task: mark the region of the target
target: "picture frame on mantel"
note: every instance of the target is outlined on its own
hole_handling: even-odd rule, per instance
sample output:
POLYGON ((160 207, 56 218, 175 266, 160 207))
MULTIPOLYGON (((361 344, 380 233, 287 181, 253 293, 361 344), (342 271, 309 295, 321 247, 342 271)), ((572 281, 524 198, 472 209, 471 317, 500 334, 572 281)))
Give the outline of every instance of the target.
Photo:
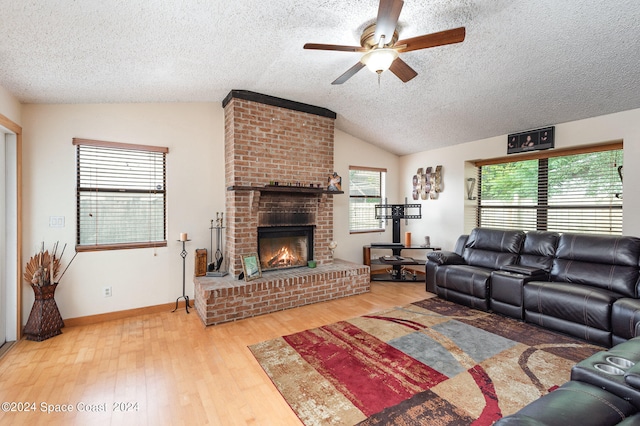
POLYGON ((262 273, 259 259, 257 253, 250 253, 241 256, 242 265, 244 274, 245 281, 250 281, 261 277, 262 273))

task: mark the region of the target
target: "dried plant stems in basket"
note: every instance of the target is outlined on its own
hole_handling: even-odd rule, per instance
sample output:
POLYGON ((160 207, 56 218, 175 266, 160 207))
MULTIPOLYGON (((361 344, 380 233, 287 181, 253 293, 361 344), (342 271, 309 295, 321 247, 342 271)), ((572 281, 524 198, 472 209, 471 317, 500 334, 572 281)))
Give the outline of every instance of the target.
POLYGON ((41 251, 30 259, 26 266, 24 274, 24 279, 29 283, 38 286, 44 286, 54 284, 60 268, 60 260, 53 255, 46 251, 41 251))

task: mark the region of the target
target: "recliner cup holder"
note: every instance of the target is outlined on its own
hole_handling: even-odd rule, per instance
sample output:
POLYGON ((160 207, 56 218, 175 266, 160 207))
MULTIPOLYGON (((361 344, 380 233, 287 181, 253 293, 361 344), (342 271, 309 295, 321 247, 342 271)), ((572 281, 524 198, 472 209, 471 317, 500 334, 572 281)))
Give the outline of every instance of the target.
POLYGON ((606 361, 614 366, 624 370, 634 366, 636 364, 632 361, 628 360, 628 359, 616 356, 608 356, 607 358, 606 356, 606 361))
POLYGON ((613 365, 609 364, 593 364, 593 368, 594 368, 603 372, 609 374, 613 376, 621 376, 624 374, 624 370, 613 365))
POLYGON ((626 374, 625 373, 625 371, 611 364, 597 363, 598 364, 594 364, 594 368, 600 371, 610 375, 617 375, 617 376, 626 374))

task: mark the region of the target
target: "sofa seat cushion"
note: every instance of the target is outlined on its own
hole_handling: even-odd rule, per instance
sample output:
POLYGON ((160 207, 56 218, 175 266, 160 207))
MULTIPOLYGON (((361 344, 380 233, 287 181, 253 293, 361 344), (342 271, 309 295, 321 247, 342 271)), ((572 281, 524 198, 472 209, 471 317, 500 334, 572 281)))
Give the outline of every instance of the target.
POLYGON ((484 268, 465 265, 445 265, 437 267, 435 274, 436 292, 439 297, 467 306, 485 311, 489 311, 489 283, 492 271, 491 269, 484 268))
POLYGON ((568 283, 532 281, 526 284, 523 292, 525 315, 525 320, 540 326, 562 332, 604 346, 611 346, 611 338, 612 332, 611 317, 612 305, 621 295, 610 291, 598 288, 568 283))
POLYGON ((445 267, 439 267, 436 271, 436 278, 437 286, 446 289, 451 290, 481 298, 488 298, 488 286, 492 270, 490 269, 465 265, 448 265, 445 267))
POLYGON ((498 420, 495 424, 496 426, 515 425, 535 425, 558 426, 576 425, 585 426, 600 426, 615 425, 636 413, 636 408, 625 400, 595 386, 575 381, 571 381, 564 384, 557 389, 532 402, 513 415, 498 420))
POLYGON ((617 293, 592 287, 568 283, 532 281, 526 284, 524 288, 524 302, 525 310, 545 314, 549 316, 563 319, 607 331, 611 331, 611 311, 613 303, 621 296, 617 293))

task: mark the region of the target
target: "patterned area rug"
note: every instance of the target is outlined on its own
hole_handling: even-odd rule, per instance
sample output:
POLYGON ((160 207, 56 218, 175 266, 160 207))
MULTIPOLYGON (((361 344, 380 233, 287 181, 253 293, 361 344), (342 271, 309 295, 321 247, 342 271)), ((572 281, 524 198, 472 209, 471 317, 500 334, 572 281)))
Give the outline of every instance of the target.
POLYGON ((250 350, 304 425, 490 425, 500 418, 510 414, 569 380, 570 369, 577 362, 603 349, 587 343, 511 319, 470 309, 438 298, 432 298, 404 306, 251 345, 250 350))

